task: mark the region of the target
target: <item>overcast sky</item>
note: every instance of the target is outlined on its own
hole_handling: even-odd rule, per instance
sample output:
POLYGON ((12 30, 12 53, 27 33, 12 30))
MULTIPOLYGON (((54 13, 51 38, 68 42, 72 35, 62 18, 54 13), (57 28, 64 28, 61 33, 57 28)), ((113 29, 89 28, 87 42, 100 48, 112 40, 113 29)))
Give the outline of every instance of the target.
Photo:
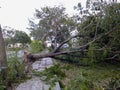
POLYGON ((21 30, 28 32, 28 30, 26 29, 28 26, 28 18, 33 18, 33 14, 35 13, 35 9, 40 9, 42 7, 47 6, 51 6, 51 7, 55 6, 62 5, 66 8, 66 12, 70 15, 72 15, 74 12, 73 7, 77 5, 79 1, 80 2, 81 2, 84 6, 86 1, 87 0, 0 0, 0 24, 3 26, 9 26, 16 29, 21 30))

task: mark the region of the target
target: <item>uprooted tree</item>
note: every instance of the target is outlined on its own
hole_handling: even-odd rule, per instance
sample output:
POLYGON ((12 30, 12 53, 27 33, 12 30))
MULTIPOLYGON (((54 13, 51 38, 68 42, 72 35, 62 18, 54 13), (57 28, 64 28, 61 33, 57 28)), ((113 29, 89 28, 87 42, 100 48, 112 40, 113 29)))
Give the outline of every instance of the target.
POLYGON ((77 15, 78 16, 68 17, 68 16, 64 14, 64 10, 63 6, 62 8, 57 7, 51 8, 48 7, 42 8, 42 11, 37 10, 36 12, 36 16, 39 20, 39 24, 35 24, 31 21, 30 20, 31 26, 31 35, 35 36, 35 38, 36 38, 43 41, 48 40, 52 41, 52 44, 55 45, 51 52, 46 54, 41 55, 39 54, 27 54, 27 59, 33 61, 34 61, 40 58, 49 57, 62 60, 64 61, 68 61, 74 63, 80 64, 85 63, 91 63, 104 61, 111 62, 120 62, 120 39, 119 41, 120 35, 120 4, 118 3, 113 3, 109 4, 106 4, 102 5, 99 11, 93 13, 95 14, 90 14, 88 11, 87 14, 84 10, 80 10, 84 13, 80 13, 84 16, 84 19, 77 15), (66 44, 69 46, 65 48, 62 47, 66 44), (75 33, 75 29, 77 29, 77 33, 75 33), (39 35, 42 37, 37 38, 38 36, 39 35), (71 32, 74 32, 74 33, 71 34, 71 32), (40 34, 38 34, 39 31, 40 34))

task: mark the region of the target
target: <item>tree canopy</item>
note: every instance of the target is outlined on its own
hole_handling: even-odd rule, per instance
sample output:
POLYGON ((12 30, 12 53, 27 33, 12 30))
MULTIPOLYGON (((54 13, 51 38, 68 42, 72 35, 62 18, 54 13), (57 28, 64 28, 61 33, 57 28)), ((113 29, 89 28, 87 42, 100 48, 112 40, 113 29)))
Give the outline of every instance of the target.
POLYGON ((4 27, 2 31, 5 42, 6 45, 11 44, 15 45, 13 44, 18 43, 26 44, 31 42, 31 39, 30 38, 25 32, 13 29, 13 28, 7 26, 5 27, 4 27))
POLYGON ((31 27, 32 28, 31 31, 31 35, 39 40, 43 41, 48 40, 52 42, 53 44, 54 42, 55 48, 57 43, 61 43, 63 41, 68 37, 70 37, 70 31, 74 30, 75 26, 76 23, 74 22, 73 18, 69 18, 65 13, 64 10, 65 12, 65 8, 63 7, 52 7, 54 8, 48 7, 43 7, 45 8, 41 8, 41 10, 36 10, 36 13, 35 14, 39 21, 40 22, 36 25, 34 25, 32 21, 30 21, 31 27))
POLYGON ((31 41, 30 37, 24 32, 22 31, 16 31, 16 33, 14 37, 16 43, 20 43, 25 44, 32 42, 31 41))

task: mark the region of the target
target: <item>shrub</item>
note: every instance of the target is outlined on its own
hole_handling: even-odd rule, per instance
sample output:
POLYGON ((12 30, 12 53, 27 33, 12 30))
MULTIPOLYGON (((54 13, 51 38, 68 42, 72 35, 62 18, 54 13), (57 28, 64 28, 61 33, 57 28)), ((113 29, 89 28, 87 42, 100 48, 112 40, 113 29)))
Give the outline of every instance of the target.
MULTIPOLYGON (((61 80, 65 78, 66 76, 65 72, 61 69, 63 68, 59 66, 61 65, 57 64, 49 68, 44 68, 46 69, 42 72, 35 72, 35 75, 40 77, 45 76, 45 79, 43 79, 47 82, 45 83, 49 83, 51 87, 55 85, 55 82, 57 82, 61 83, 61 80)), ((51 89, 50 88, 50 90, 51 90, 51 89)))
POLYGON ((43 50, 43 46, 41 42, 37 40, 33 40, 35 41, 32 41, 30 45, 31 49, 32 54, 33 53, 37 53, 43 50))
POLYGON ((0 75, 0 90, 5 90, 6 86, 7 83, 9 87, 10 86, 13 84, 17 84, 26 80, 30 78, 29 77, 28 78, 24 72, 25 67, 25 63, 23 63, 23 62, 18 60, 16 57, 11 57, 13 58, 9 58, 8 61, 8 73, 6 79, 7 80, 3 80, 3 79, 0 75))
POLYGON ((93 83, 91 79, 89 79, 89 76, 87 72, 80 72, 74 79, 69 82, 67 88, 66 86, 65 90, 92 90, 93 86, 93 83))

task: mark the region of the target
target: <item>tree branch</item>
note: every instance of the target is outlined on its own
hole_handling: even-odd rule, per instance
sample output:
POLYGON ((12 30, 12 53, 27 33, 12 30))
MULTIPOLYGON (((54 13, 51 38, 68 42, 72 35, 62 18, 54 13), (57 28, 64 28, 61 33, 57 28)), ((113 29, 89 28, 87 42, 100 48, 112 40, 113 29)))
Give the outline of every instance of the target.
MULTIPOLYGON (((84 37, 82 35, 78 34, 76 35, 71 37, 64 41, 53 51, 54 53, 59 51, 59 50, 64 44, 68 42, 72 39, 78 37, 84 37)), ((94 20, 91 20, 90 24, 89 24, 85 27, 81 30, 83 30, 87 29, 93 22, 92 21, 94 20)))
MULTIPOLYGON (((40 58, 51 57, 57 56, 63 54, 67 54, 77 52, 86 51, 88 50, 83 50, 81 49, 89 45, 102 38, 102 37, 107 35, 111 33, 116 29, 114 27, 113 29, 99 36, 100 37, 93 38, 93 40, 83 45, 82 45, 74 50, 70 50, 62 51, 58 52, 59 50, 62 46, 73 38, 75 38, 81 35, 78 34, 74 36, 69 38, 60 44, 54 51, 47 54, 41 54, 43 55, 37 54, 29 54, 28 53, 27 58, 33 61, 35 61, 40 58)), ((87 28, 86 26, 84 29, 87 28)), ((96 32, 95 33, 96 35, 96 32)))

